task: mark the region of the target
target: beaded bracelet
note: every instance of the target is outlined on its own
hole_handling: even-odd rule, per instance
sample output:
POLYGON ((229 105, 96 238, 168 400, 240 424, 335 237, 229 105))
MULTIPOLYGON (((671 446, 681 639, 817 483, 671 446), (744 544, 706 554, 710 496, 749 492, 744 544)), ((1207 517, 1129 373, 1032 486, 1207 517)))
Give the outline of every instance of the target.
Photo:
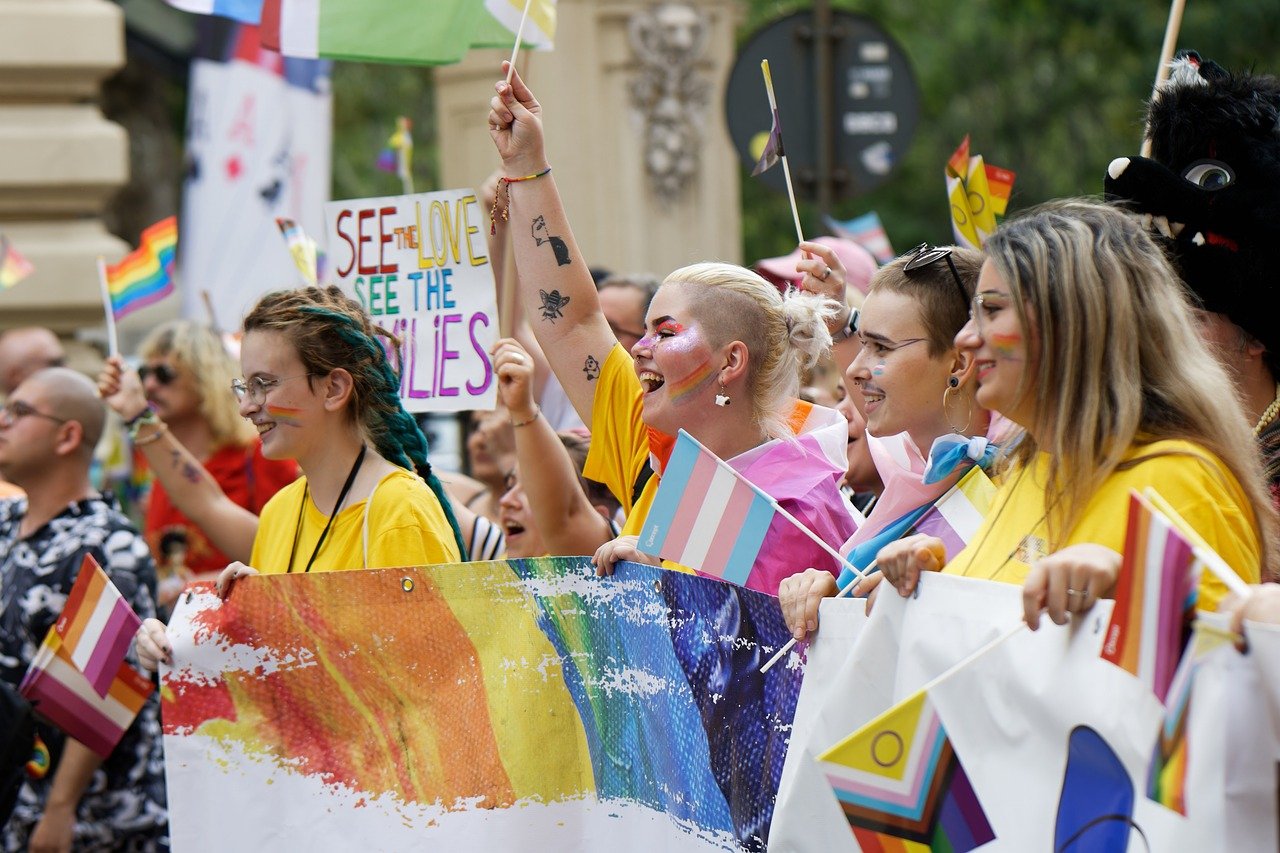
POLYGON ((550 173, 553 169, 549 166, 541 171, 520 177, 499 177, 490 216, 491 222, 490 236, 496 235, 496 221, 499 213, 498 209, 501 196, 506 195, 505 204, 501 212, 501 218, 504 222, 508 221, 509 211, 509 184, 537 179, 550 173))
POLYGON ((139 429, 144 426, 157 423, 159 420, 153 408, 149 405, 143 412, 126 422, 126 427, 128 436, 131 441, 136 441, 139 429))

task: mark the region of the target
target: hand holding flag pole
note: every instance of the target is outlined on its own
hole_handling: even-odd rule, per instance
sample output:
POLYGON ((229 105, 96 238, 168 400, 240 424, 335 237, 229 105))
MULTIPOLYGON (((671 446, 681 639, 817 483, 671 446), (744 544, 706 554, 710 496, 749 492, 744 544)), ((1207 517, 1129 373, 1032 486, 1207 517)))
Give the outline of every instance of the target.
POLYGON ((753 171, 752 176, 759 174, 781 161, 798 242, 805 240, 798 211, 789 165, 783 144, 779 113, 768 61, 766 59, 761 61, 761 66, 771 111, 772 122, 768 140, 758 163, 753 171))

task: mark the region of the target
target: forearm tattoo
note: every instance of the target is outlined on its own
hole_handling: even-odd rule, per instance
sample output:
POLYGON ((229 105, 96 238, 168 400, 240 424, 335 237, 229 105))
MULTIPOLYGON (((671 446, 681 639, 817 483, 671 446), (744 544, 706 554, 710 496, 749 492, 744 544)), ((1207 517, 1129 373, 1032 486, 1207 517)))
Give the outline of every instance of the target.
POLYGON ((570 297, 561 295, 558 290, 554 290, 549 293, 544 290, 539 290, 541 302, 540 308, 542 319, 554 323, 556 319, 563 318, 563 309, 570 301, 570 297))
POLYGON ((583 371, 588 381, 593 381, 597 379, 600 373, 600 364, 592 355, 587 355, 586 359, 584 363, 583 371))
POLYGON ((537 247, 550 242, 558 265, 562 266, 571 264, 569 249, 561 237, 550 235, 543 215, 539 215, 532 221, 532 235, 537 247))

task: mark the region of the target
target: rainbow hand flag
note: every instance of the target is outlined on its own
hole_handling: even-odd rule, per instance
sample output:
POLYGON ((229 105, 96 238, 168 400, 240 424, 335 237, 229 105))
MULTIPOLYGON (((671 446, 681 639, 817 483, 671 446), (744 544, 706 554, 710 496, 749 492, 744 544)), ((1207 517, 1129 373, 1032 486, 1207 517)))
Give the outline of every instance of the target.
POLYGON ((73 663, 85 676, 100 696, 106 696, 136 632, 141 626, 141 620, 115 587, 106 573, 91 555, 86 554, 79 574, 61 614, 54 627, 73 663))
POLYGON ((889 710, 818 757, 820 764, 862 850, 926 850, 965 853, 995 839, 995 834, 929 695, 924 689, 889 710))
POLYGON ((1191 543, 1179 531, 1173 522, 1136 491, 1131 493, 1129 520, 1120 575, 1117 582, 1115 603, 1101 657, 1130 672, 1149 686, 1161 702, 1165 703, 1182 654, 1183 629, 1189 617, 1194 615, 1202 566, 1191 543))
POLYGON ((6 290, 14 286, 34 272, 34 266, 15 249, 11 245, 7 237, 0 233, 0 290, 6 290))
POLYGON ((985 164, 982 155, 970 155, 970 139, 967 135, 948 161, 944 173, 950 205, 953 229, 957 244, 978 249, 995 230, 999 219, 1004 216, 1016 174, 1010 170, 985 164))
POLYGON ((143 230, 138 248, 116 264, 106 266, 106 278, 113 316, 117 319, 162 299, 174 291, 172 275, 175 260, 178 232, 176 217, 170 216, 143 230))
POLYGON ((771 499, 681 429, 639 539, 639 549, 740 585, 745 585, 761 549, 770 526, 779 509, 771 499))

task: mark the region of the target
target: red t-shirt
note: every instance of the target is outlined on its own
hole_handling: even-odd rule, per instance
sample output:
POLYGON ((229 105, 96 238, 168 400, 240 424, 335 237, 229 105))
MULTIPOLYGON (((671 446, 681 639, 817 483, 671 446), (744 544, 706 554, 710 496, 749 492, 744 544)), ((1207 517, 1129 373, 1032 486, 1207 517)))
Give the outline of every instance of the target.
MULTIPOLYGON (((250 446, 227 446, 217 451, 202 464, 233 502, 257 514, 277 491, 297 478, 298 468, 293 460, 268 460, 262 454, 260 441, 256 437, 250 446)), ((174 506, 160 481, 153 480, 144 523, 144 534, 158 565, 165 564, 164 540, 171 534, 185 536, 186 547, 185 566, 196 575, 218 572, 232 561, 211 543, 202 531, 174 506)))

